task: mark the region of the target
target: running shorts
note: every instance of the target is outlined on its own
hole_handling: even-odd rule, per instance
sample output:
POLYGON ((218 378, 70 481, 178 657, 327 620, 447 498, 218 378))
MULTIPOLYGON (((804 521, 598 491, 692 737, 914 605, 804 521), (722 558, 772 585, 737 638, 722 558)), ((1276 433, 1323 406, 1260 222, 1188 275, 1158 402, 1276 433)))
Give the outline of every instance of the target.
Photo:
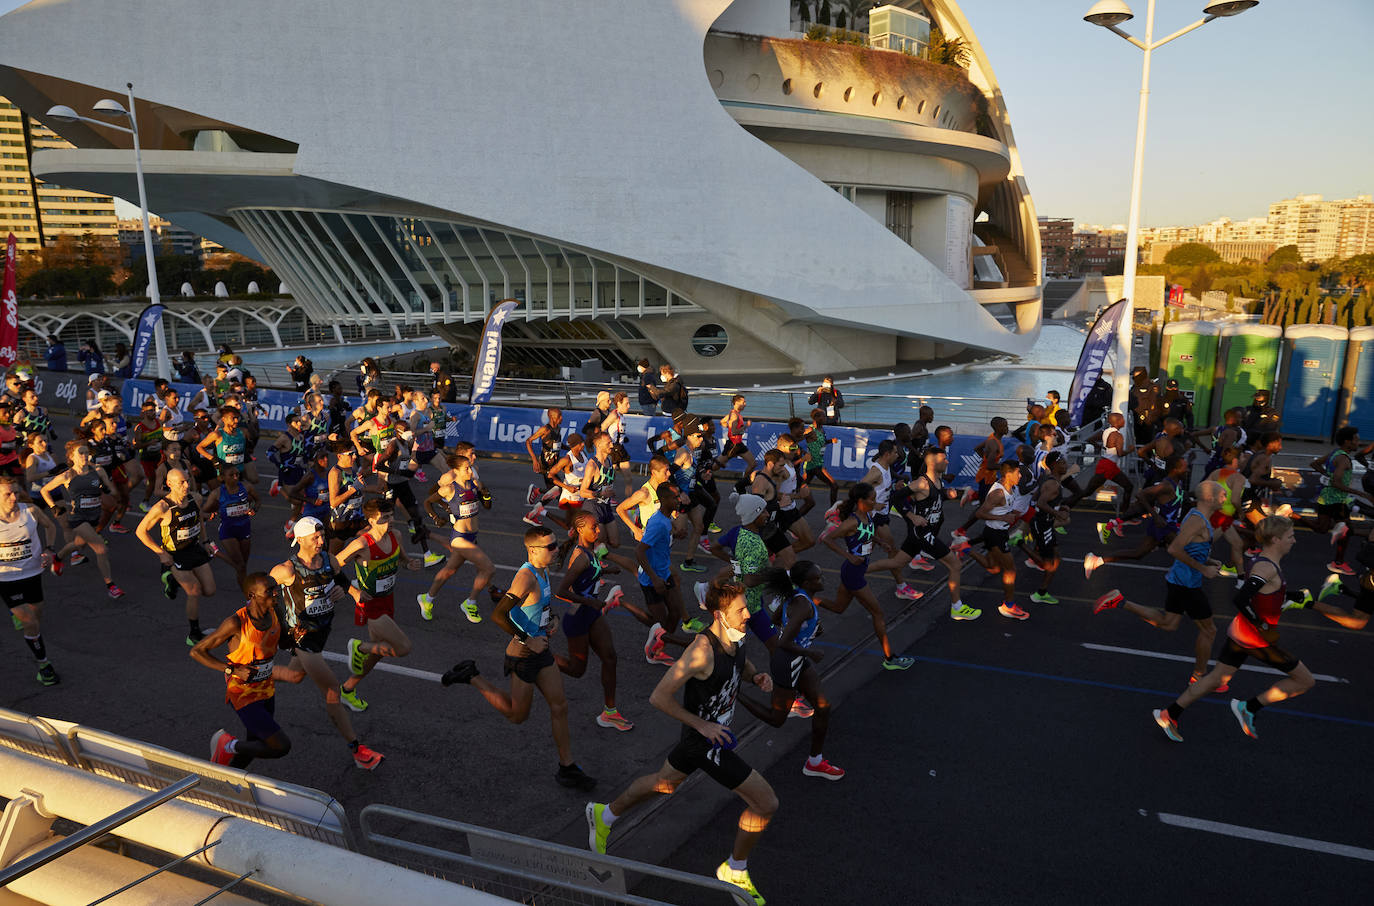
POLYGON ((801 655, 795 655, 780 648, 775 648, 770 657, 770 672, 775 688, 794 690, 798 688, 798 683, 803 670, 810 659, 801 655))
MULTIPOLYGON (((666 596, 658 593, 651 583, 645 585, 641 580, 640 587, 644 595, 646 606, 662 605, 667 606, 667 601, 666 596)), ((676 581, 675 577, 671 575, 663 579, 665 590, 674 588, 676 585, 676 581)))
POLYGON ((1122 474, 1121 470, 1117 464, 1106 458, 1102 457, 1097 460, 1093 474, 1103 477, 1105 481, 1114 481, 1122 474))
POLYGON ((1342 503, 1326 504, 1317 503, 1313 506, 1315 511, 1318 516, 1326 516, 1331 519, 1333 523, 1347 521, 1351 516, 1351 510, 1349 504, 1342 503))
POLYGON ((701 770, 726 789, 734 790, 749 777, 753 769, 732 749, 713 747, 712 743, 695 730, 685 729, 681 739, 667 756, 668 765, 688 776, 697 770, 701 770))
POLYGON ((924 554, 931 559, 939 560, 950 553, 949 547, 934 532, 916 529, 909 531, 901 547, 902 551, 906 553, 914 559, 919 555, 924 554))
POLYGON ((727 463, 731 460, 738 457, 742 457, 744 453, 748 452, 748 447, 741 441, 731 440, 722 454, 721 460, 727 463))
POLYGON ((1006 553, 1010 553, 1009 538, 1009 529, 996 529, 985 527, 982 534, 982 539, 985 549, 989 551, 996 550, 1006 553))
POLYGON ((332 626, 332 613, 323 618, 315 617, 311 618, 309 622, 301 621, 306 627, 305 632, 297 642, 289 633, 283 633, 281 637, 281 647, 287 650, 299 650, 318 654, 324 652, 332 626))
POLYGON ((847 558, 841 563, 840 572, 840 580, 843 587, 852 592, 863 589, 867 585, 866 572, 869 561, 866 556, 861 564, 853 564, 847 558))
POLYGON ((1291 673, 1300 663, 1299 659, 1276 645, 1271 645, 1261 648, 1247 648, 1239 645, 1228 637, 1225 646, 1217 659, 1218 662, 1238 670, 1247 658, 1253 658, 1284 673, 1291 673))
POLYGON ((527 656, 518 656, 506 655, 504 661, 504 673, 507 677, 513 674, 522 681, 533 685, 542 669, 555 666, 555 661, 552 651, 546 647, 544 651, 527 656))
POLYGON ((210 562, 210 558, 203 544, 195 543, 185 548, 169 552, 173 559, 173 568, 185 572, 189 572, 200 566, 210 562))
POLYGON ((251 523, 246 521, 240 524, 234 524, 221 521, 218 531, 218 537, 222 540, 229 539, 246 540, 250 540, 251 536, 251 523))
POLYGON ((11 610, 24 605, 42 604, 43 600, 41 573, 27 578, 8 581, 0 581, 0 596, 11 610))
POLYGON ((767 608, 761 607, 760 609, 750 614, 747 620, 747 625, 761 641, 766 643, 778 634, 777 628, 774 624, 767 608))
POLYGON ((275 719, 275 695, 267 698, 253 701, 235 710, 246 731, 247 738, 263 741, 279 733, 282 729, 275 719))
POLYGON ((1166 591, 1165 610, 1169 613, 1183 614, 1196 621, 1209 619, 1214 615, 1210 602, 1202 588, 1189 588, 1166 580, 1166 591))
POLYGON ((588 635, 593 625, 602 615, 600 609, 596 607, 582 604, 568 610, 562 617, 562 626, 564 635, 570 638, 588 635))
POLYGON ((783 529, 775 522, 765 523, 762 528, 761 537, 769 554, 776 555, 790 546, 792 542, 783 529))
POLYGON ((394 595, 388 594, 374 597, 369 600, 357 602, 355 606, 355 626, 365 626, 369 621, 383 617, 394 617, 394 595))

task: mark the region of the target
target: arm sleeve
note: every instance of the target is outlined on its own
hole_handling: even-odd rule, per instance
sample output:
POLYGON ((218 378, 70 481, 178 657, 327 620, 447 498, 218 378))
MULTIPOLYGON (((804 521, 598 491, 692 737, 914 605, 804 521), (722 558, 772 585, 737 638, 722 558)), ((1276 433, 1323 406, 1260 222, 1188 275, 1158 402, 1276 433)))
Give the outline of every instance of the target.
POLYGON ((1237 610, 1252 622, 1257 624, 1262 622, 1254 608, 1252 602, 1254 597, 1262 588, 1266 580, 1258 576, 1250 575, 1236 592, 1233 598, 1233 603, 1237 610))

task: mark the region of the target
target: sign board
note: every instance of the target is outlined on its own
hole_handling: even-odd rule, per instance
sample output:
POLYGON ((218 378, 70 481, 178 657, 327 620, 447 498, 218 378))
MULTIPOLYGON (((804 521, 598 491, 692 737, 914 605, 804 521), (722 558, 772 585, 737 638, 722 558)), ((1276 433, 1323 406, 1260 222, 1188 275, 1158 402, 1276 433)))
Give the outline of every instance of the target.
POLYGON ((1190 362, 1194 361, 1194 356, 1191 354, 1180 354, 1178 360, 1181 362, 1190 362))
POLYGON ((1303 362, 1302 367, 1307 368, 1320 368, 1321 364, 1320 360, 1306 359, 1303 362))
POLYGON ((468 833, 468 843, 471 856, 485 862, 509 866, 521 873, 529 872, 579 885, 621 894, 626 893, 624 871, 618 867, 603 864, 590 855, 585 856, 568 853, 542 850, 519 843, 509 842, 468 833))

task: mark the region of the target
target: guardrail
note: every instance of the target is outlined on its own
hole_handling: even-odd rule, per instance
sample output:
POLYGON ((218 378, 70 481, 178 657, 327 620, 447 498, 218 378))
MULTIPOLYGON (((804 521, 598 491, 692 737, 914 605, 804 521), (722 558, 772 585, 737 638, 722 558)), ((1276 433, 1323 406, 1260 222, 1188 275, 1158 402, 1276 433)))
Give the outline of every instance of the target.
POLYGON ((364 807, 359 816, 363 839, 372 847, 385 847, 404 854, 402 860, 419 869, 456 883, 522 902, 553 906, 561 904, 630 904, 646 906, 668 903, 753 905, 752 899, 739 888, 719 880, 513 834, 404 809, 375 804, 364 807), (377 830, 376 823, 387 819, 404 821, 409 829, 420 827, 440 831, 445 843, 466 848, 466 853, 403 839, 377 830), (652 899, 627 892, 646 880, 669 893, 669 899, 652 899))

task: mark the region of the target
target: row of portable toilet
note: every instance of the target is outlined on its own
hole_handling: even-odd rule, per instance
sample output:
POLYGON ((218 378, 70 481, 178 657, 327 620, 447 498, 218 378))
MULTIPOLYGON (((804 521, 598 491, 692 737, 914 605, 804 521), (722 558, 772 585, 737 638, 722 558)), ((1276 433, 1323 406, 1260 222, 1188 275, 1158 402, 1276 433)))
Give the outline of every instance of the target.
POLYGON ((1364 437, 1374 437, 1374 327, 1347 328, 1328 325, 1294 325, 1285 329, 1277 325, 1241 323, 1173 322, 1164 326, 1159 366, 1167 377, 1178 380, 1180 390, 1191 396, 1196 423, 1217 424, 1223 411, 1236 406, 1249 406, 1257 389, 1271 390, 1272 405, 1281 410, 1284 435, 1321 439, 1329 438, 1339 425, 1354 424, 1364 437))

